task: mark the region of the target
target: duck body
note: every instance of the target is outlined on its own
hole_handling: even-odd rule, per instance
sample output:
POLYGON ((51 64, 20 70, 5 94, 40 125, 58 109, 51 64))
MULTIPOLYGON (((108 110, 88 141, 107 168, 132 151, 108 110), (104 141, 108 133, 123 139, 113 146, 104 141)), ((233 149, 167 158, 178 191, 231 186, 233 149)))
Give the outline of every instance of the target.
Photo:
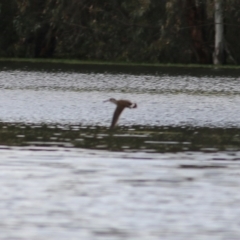
POLYGON ((137 108, 137 104, 135 103, 130 102, 132 101, 126 100, 117 100, 113 98, 111 98, 105 101, 106 102, 108 101, 114 103, 116 106, 116 108, 113 115, 112 121, 110 127, 112 130, 116 125, 118 120, 120 115, 121 115, 122 111, 126 108, 137 108))

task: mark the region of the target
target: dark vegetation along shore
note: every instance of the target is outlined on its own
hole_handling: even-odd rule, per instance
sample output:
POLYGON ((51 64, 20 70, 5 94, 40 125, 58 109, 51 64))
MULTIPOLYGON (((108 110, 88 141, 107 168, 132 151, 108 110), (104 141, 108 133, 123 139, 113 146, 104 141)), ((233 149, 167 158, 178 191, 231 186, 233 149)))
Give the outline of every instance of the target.
POLYGON ((217 69, 215 70, 223 69, 221 70, 227 69, 231 70, 234 69, 238 70, 240 69, 240 65, 230 65, 232 64, 215 66, 212 64, 200 64, 194 63, 190 64, 172 63, 164 63, 154 62, 156 63, 148 62, 121 62, 117 61, 85 60, 72 59, 54 58, 10 58, 6 57, 4 58, 0 58, 0 66, 5 66, 9 63, 13 63, 14 62, 15 64, 19 63, 19 66, 24 66, 21 64, 27 63, 30 66, 36 66, 36 64, 41 64, 45 65, 50 63, 51 64, 61 65, 92 66, 105 66, 105 67, 109 66, 114 67, 112 66, 121 67, 139 67, 143 69, 143 68, 154 69, 159 68, 163 69, 163 68, 167 69, 168 67, 172 69, 173 68, 179 68, 206 69, 217 69))
POLYGON ((11 0, 2 0, 0 4, 0 30, 1 34, 0 45, 0 58, 34 58, 75 59, 85 61, 132 63, 131 62, 185 64, 210 64, 214 63, 213 54, 216 48, 216 14, 218 1, 222 3, 221 7, 223 30, 223 44, 222 64, 237 65, 240 61, 240 47, 239 43, 240 33, 240 14, 238 0, 158 0, 115 0, 111 1, 105 0, 27 0, 23 1, 11 0))

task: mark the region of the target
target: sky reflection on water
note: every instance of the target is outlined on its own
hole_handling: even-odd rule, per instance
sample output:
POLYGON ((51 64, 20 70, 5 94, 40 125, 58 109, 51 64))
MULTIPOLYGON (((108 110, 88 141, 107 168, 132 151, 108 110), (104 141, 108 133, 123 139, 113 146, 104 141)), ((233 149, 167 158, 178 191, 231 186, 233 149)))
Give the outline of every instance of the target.
POLYGON ((65 124, 75 124, 88 125, 109 126, 114 108, 110 103, 103 103, 103 101, 111 97, 129 99, 138 103, 138 108, 133 110, 125 109, 118 124, 128 126, 134 125, 153 126, 184 126, 239 127, 240 123, 240 113, 238 110, 240 103, 240 91, 239 78, 228 76, 202 76, 198 77, 194 76, 182 75, 178 76, 149 74, 145 75, 101 73, 91 72, 87 73, 75 72, 49 71, 51 72, 42 71, 10 70, 5 69, 1 71, 0 80, 0 103, 1 121, 6 122, 56 123, 65 124))
POLYGON ((236 239, 240 236, 239 225, 239 216, 240 212, 239 203, 239 161, 240 157, 239 152, 231 153, 224 152, 210 153, 190 152, 157 154, 151 153, 135 153, 113 152, 102 150, 69 149, 57 147, 31 147, 14 147, 0 150, 2 156, 0 177, 1 181, 0 196, 0 224, 2 228, 1 238, 6 239, 67 239, 123 239, 185 239, 189 237, 196 239, 226 239, 236 239))

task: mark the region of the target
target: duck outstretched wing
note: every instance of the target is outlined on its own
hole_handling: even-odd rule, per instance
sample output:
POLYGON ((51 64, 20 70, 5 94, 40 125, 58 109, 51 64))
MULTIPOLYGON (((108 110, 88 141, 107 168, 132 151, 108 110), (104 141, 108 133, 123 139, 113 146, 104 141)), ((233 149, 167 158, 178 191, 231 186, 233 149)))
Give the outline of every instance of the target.
POLYGON ((121 106, 117 106, 114 112, 111 125, 110 128, 114 128, 119 118, 119 117, 121 114, 124 108, 124 107, 121 106))

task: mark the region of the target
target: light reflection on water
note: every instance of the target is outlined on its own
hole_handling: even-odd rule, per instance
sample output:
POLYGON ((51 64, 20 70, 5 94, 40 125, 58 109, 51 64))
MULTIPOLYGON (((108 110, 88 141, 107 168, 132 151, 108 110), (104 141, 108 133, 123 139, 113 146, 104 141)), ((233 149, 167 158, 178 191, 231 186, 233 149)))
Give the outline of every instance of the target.
POLYGON ((239 217, 240 211, 239 202, 240 198, 239 191, 239 162, 233 159, 240 159, 239 152, 233 155, 225 152, 212 153, 186 152, 177 154, 169 153, 162 154, 110 152, 91 150, 78 149, 31 147, 29 152, 29 147, 12 147, 10 152, 7 148, 0 150, 2 156, 0 177, 1 181, 0 195, 1 200, 0 223, 2 227, 1 238, 6 239, 64 239, 68 238, 74 239, 157 239, 164 237, 164 239, 185 239, 189 237, 196 239, 202 239, 214 237, 216 239, 236 239, 239 235, 239 217))
POLYGON ((171 69, 158 73, 115 73, 93 70, 70 71, 22 70, 19 66, 16 70, 9 66, 2 69, 0 76, 0 146, 1 164, 0 213, 1 239, 40 239, 172 239, 240 239, 239 223, 240 148, 240 112, 240 88, 238 74, 222 75, 210 70, 200 74, 175 74, 171 69), (114 106, 110 104, 103 104, 102 101, 110 97, 125 98, 138 102, 138 109, 124 111, 119 122, 120 127, 113 131, 108 130, 114 106))

